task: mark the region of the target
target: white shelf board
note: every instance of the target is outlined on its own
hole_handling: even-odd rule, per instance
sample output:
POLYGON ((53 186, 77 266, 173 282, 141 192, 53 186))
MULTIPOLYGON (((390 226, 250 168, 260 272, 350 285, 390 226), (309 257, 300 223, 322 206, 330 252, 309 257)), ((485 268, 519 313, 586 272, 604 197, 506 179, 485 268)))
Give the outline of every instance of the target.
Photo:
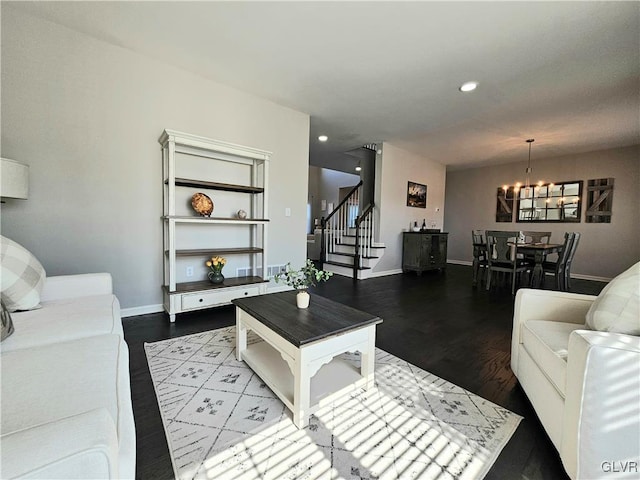
POLYGON ((267 219, 242 219, 228 218, 230 219, 222 218, 199 217, 181 216, 163 216, 162 219, 173 221, 177 223, 189 223, 220 224, 231 224, 246 225, 265 224, 270 221, 267 219))
POLYGON ((294 382, 293 376, 287 364, 282 358, 278 352, 265 341, 261 341, 247 346, 247 349, 242 352, 242 358, 261 379, 270 387, 290 410, 293 410, 294 382))
MULTIPOLYGON (((283 359, 278 351, 265 341, 249 345, 242 355, 243 359, 262 380, 270 387, 289 409, 293 411, 293 401, 294 381, 293 376, 287 364, 283 359)), ((365 379, 360 375, 359 369, 348 362, 335 357, 331 362, 321 367, 311 380, 310 411, 314 411, 340 396, 364 386, 365 379)))

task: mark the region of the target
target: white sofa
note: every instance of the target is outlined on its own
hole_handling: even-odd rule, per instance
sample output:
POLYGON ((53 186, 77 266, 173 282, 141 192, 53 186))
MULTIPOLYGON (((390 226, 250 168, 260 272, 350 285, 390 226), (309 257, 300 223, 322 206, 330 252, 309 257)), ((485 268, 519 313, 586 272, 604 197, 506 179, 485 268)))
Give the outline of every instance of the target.
POLYGON ((40 478, 53 479, 134 478, 136 453, 134 420, 130 394, 128 349, 124 339, 118 300, 112 293, 111 275, 103 273, 46 278, 41 295, 41 308, 11 314, 15 332, 0 343, 1 383, 0 478, 40 478))
MULTIPOLYGON (((640 281, 627 278, 627 284, 632 286, 631 296, 615 298, 620 304, 617 308, 627 310, 622 314, 633 326, 633 335, 614 333, 617 328, 609 326, 598 331, 592 330, 588 315, 593 316, 606 302, 594 303, 598 297, 571 293, 528 289, 520 289, 516 295, 513 325, 511 360, 512 369, 534 408, 549 437, 558 451, 566 471, 572 479, 625 478, 638 478, 640 470, 640 342, 635 324, 640 325, 637 308, 640 281)), ((616 294, 610 288, 608 294, 616 294)))

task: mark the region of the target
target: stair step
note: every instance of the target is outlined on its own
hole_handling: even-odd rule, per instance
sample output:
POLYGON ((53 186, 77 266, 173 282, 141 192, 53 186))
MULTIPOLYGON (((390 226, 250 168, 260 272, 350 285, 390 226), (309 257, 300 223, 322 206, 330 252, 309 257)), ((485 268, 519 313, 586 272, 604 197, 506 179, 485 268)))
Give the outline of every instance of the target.
MULTIPOLYGON (((336 266, 348 268, 353 269, 353 264, 331 261, 325 261, 324 264, 334 265, 336 266)), ((359 267, 358 270, 369 270, 372 268, 370 267, 359 267)))
MULTIPOLYGON (((341 242, 336 242, 335 245, 351 246, 352 247, 355 245, 353 244, 341 242)), ((383 249, 387 247, 385 246, 372 246, 369 248, 374 249, 383 249)), ((346 234, 345 236, 347 236, 346 234)))
MULTIPOLYGON (((354 258, 356 254, 348 253, 334 252, 330 252, 329 255, 338 255, 350 257, 354 258)), ((362 259, 376 259, 380 257, 374 256, 361 256, 362 259)))

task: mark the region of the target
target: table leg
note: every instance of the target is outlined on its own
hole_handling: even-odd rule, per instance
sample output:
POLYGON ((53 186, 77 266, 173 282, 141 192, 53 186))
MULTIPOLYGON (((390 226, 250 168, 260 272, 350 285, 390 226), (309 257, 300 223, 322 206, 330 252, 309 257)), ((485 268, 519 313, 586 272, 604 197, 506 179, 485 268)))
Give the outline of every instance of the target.
POLYGON ((242 321, 242 310, 238 307, 236 307, 236 357, 238 361, 242 361, 242 353, 247 347, 247 332, 246 327, 242 321))
POLYGON ((536 250, 534 260, 535 264, 532 275, 531 284, 532 288, 538 288, 542 285, 542 281, 544 273, 542 265, 545 257, 545 252, 540 250, 536 250))
POLYGON ((473 275, 472 284, 473 286, 477 285, 477 282, 479 270, 479 261, 478 257, 474 254, 472 269, 473 267, 473 275))
POLYGON ((364 389, 369 390, 375 386, 374 378, 375 362, 375 327, 370 330, 365 351, 361 352, 361 374, 365 381, 364 389))
POLYGON ((310 388, 311 380, 308 362, 305 358, 304 350, 300 350, 296 362, 294 377, 293 421, 296 426, 301 429, 308 425, 309 421, 310 397, 310 388))

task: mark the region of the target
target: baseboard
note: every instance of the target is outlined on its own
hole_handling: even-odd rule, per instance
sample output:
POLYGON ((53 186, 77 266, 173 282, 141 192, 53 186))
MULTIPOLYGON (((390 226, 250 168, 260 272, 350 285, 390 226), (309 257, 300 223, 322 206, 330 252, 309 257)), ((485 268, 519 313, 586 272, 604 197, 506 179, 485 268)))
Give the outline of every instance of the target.
POLYGON ((459 265, 472 266, 472 262, 471 261, 457 260, 447 259, 447 263, 459 265))
MULTIPOLYGON (((583 274, 571 273, 571 278, 587 280, 593 281, 604 282, 608 283, 612 280, 611 278, 598 276, 588 275, 583 274)), ((447 259, 447 263, 468 266, 473 266, 471 261, 447 259)), ((552 275, 551 273, 547 275, 552 275)))
POLYGON ((150 305, 135 307, 121 309, 121 317, 124 318, 155 313, 159 313, 164 311, 164 308, 162 304, 157 304, 155 305, 150 305))
POLYGON ((399 274, 403 273, 402 269, 393 269, 395 270, 390 270, 379 272, 372 272, 370 276, 367 278, 373 278, 386 276, 391 275, 399 274))
POLYGON ((608 283, 613 279, 611 278, 596 276, 589 275, 577 274, 572 273, 570 276, 572 278, 588 280, 602 282, 608 283))

